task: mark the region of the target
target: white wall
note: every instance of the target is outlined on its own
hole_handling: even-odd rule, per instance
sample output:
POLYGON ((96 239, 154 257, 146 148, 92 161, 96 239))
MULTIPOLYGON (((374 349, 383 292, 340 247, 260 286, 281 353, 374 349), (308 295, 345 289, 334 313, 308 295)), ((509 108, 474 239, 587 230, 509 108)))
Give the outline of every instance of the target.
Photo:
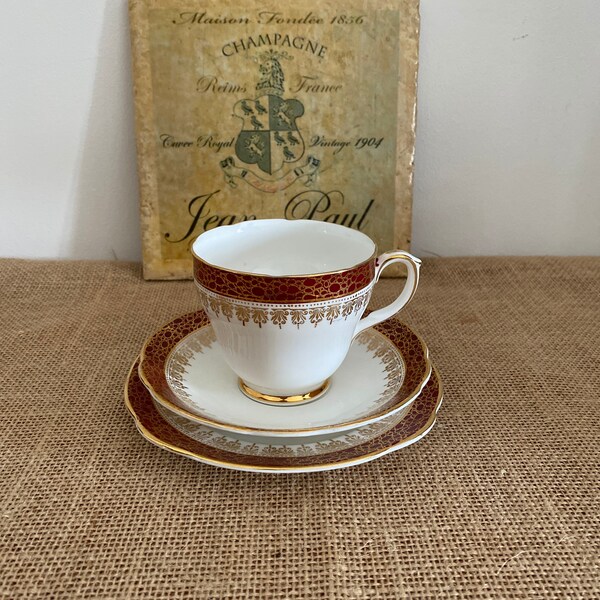
POLYGON ((141 254, 137 202, 138 197, 127 6, 125 0, 27 0, 2 0, 0 34, 0 256, 140 259, 141 254))
MULTIPOLYGON (((413 251, 421 255, 509 254, 600 254, 600 3, 596 0, 421 0, 422 21, 414 207, 413 251)), ((135 149, 126 0, 56 0, 52 2, 3 0, 0 30, 0 256, 140 259, 135 149)))
POLYGON ((421 255, 502 254, 600 254, 600 2, 593 0, 421 0, 422 25, 413 229, 413 251, 421 255))

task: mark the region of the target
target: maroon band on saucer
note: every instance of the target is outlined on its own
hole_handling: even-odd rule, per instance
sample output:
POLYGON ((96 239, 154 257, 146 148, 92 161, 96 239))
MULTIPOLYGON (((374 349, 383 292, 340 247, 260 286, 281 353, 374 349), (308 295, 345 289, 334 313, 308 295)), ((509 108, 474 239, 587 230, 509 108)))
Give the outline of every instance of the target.
POLYGON ((281 303, 288 304, 326 301, 353 294, 370 285, 375 275, 375 256, 364 262, 351 268, 332 273, 309 275, 277 277, 231 271, 212 266, 194 256, 194 279, 200 286, 212 292, 235 299, 264 303, 281 303))

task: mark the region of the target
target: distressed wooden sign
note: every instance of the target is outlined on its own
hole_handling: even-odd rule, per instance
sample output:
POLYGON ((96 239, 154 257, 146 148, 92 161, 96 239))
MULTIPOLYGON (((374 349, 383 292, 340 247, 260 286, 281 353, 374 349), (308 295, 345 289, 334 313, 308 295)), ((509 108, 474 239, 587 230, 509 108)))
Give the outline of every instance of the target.
POLYGON ((418 38, 418 0, 348 0, 344 3, 301 0, 280 6, 254 0, 241 3, 225 0, 198 3, 173 0, 130 0, 141 205, 144 275, 148 279, 191 278, 190 246, 196 236, 211 228, 257 218, 315 219, 339 223, 362 231, 375 240, 381 250, 408 247, 410 236, 418 38))

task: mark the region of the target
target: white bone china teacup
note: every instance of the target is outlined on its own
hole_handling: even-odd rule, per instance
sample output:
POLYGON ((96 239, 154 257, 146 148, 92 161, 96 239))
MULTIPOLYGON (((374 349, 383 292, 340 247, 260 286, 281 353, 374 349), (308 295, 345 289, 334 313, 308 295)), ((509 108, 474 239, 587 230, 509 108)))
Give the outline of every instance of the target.
POLYGON ((241 390, 251 398, 261 402, 292 405, 314 400, 327 391, 330 378, 344 360, 354 337, 364 330, 394 315, 410 301, 418 285, 420 260, 405 251, 389 251, 378 256, 375 244, 367 235, 344 226, 320 221, 266 219, 219 227, 202 234, 193 242, 194 277, 202 302, 227 362, 238 376, 241 390), (362 318, 374 286, 384 268, 396 261, 407 265, 407 278, 401 293, 393 303, 362 318))

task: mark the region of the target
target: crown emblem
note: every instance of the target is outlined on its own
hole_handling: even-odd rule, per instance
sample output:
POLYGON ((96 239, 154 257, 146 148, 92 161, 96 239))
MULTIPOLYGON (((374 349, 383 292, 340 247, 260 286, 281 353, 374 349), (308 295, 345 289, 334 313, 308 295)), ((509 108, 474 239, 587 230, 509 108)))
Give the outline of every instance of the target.
POLYGON ((269 94, 277 96, 282 96, 284 92, 284 83, 285 79, 283 70, 280 61, 282 59, 290 59, 292 58, 288 53, 271 50, 263 52, 258 55, 259 65, 260 79, 256 86, 256 90, 259 96, 265 94, 269 94))

